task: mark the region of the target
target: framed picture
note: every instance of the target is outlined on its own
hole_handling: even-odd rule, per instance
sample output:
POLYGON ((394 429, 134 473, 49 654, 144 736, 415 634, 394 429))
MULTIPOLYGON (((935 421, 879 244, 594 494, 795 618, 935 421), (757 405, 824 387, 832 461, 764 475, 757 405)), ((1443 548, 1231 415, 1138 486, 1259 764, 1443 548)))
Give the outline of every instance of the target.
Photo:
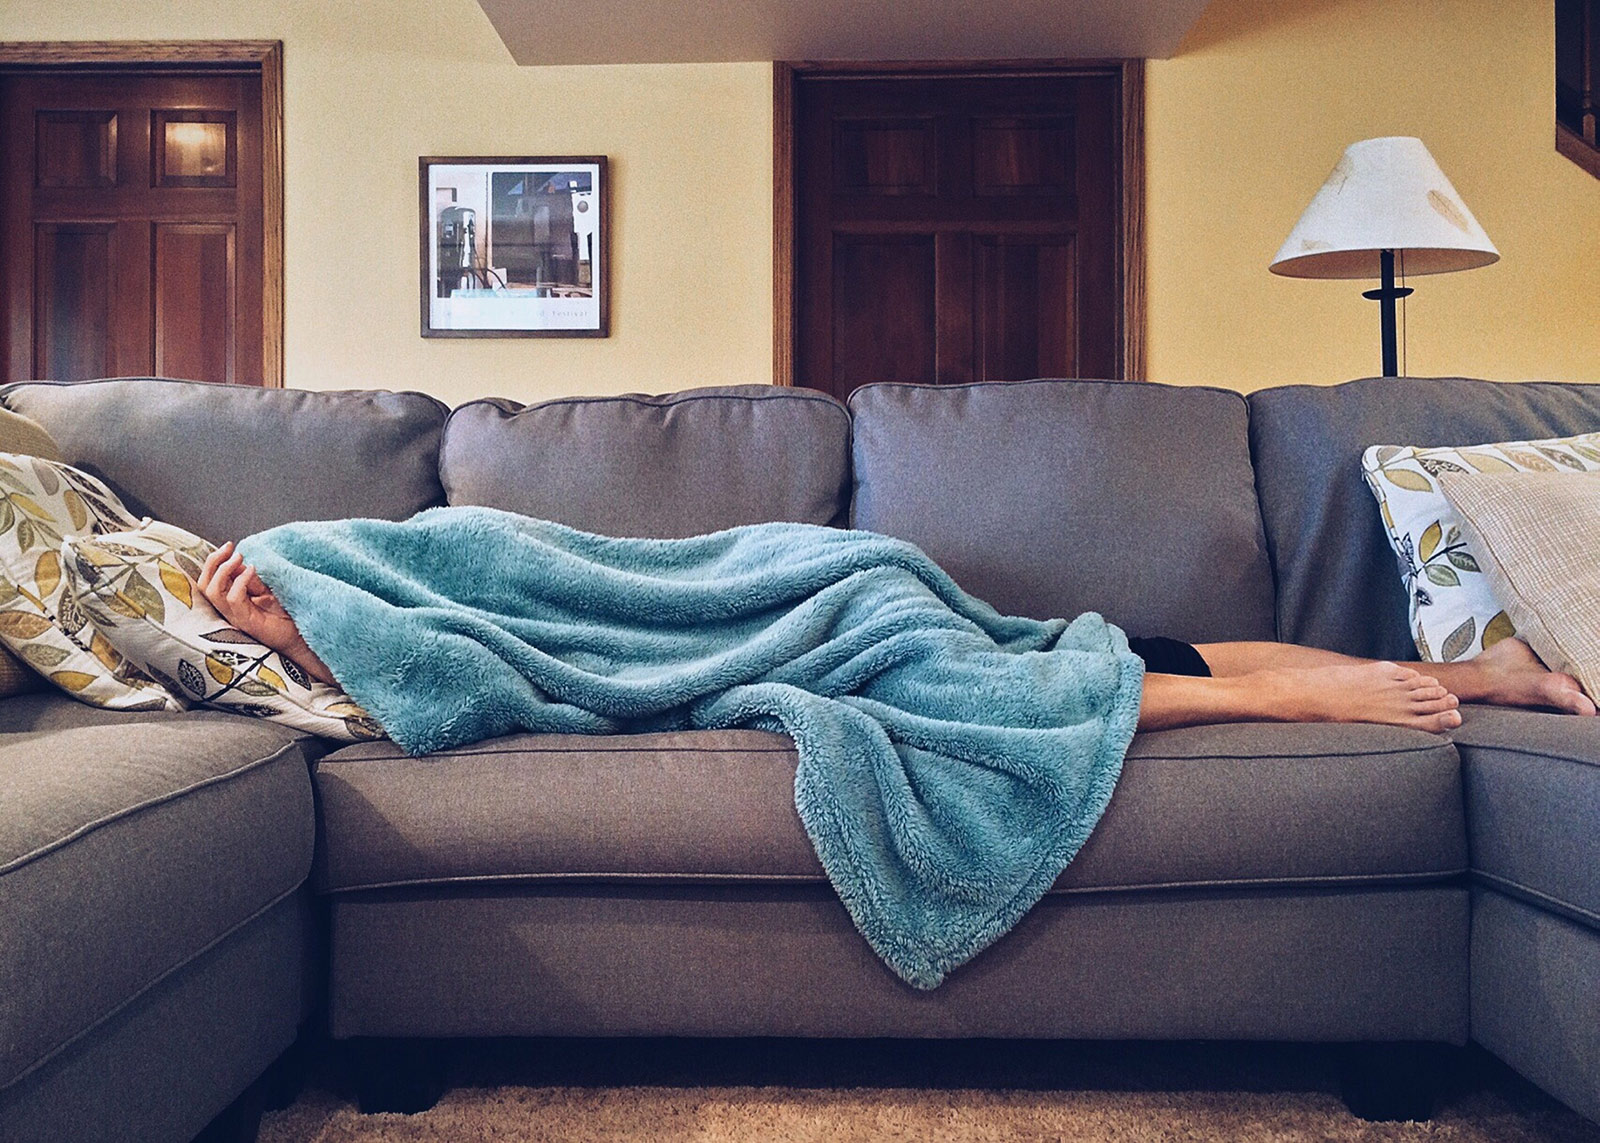
POLYGON ((606 157, 544 158, 424 157, 419 160, 421 235, 421 332, 424 337, 608 337, 609 188, 606 157))

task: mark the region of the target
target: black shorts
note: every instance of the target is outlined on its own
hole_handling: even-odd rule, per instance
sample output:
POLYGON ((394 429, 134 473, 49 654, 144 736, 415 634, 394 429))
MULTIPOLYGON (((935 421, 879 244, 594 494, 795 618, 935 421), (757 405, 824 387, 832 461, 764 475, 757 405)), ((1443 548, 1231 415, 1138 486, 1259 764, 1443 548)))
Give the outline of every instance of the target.
POLYGON ((1144 638, 1128 637, 1129 648, 1145 661, 1147 672, 1164 674, 1209 677, 1212 673, 1204 659, 1193 645, 1174 639, 1163 637, 1144 638))

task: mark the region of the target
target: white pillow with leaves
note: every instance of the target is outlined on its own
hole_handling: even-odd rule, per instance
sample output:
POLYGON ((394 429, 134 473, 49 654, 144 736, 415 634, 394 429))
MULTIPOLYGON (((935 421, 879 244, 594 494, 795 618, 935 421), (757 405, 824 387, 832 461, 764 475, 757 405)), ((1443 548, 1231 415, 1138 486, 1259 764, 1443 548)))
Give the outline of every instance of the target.
POLYGON ((72 599, 119 651, 187 702, 282 723, 320 736, 348 742, 385 738, 380 726, 339 688, 311 680, 295 663, 229 625, 197 587, 201 566, 214 547, 197 536, 165 523, 149 521, 132 530, 66 540, 61 549, 72 599))
POLYGON ((0 642, 56 686, 86 703, 114 710, 183 710, 183 704, 126 660, 92 625, 66 592, 59 553, 63 540, 136 526, 138 521, 111 490, 92 476, 59 462, 24 454, 0 453, 0 642))
POLYGON ((1482 568, 1483 553, 1474 551, 1463 531, 1461 517, 1439 487, 1439 476, 1450 474, 1534 472, 1583 474, 1600 471, 1600 431, 1571 437, 1494 443, 1456 448, 1427 448, 1386 445, 1370 446, 1363 454, 1363 474, 1380 507, 1380 513, 1409 598, 1410 625, 1420 659, 1427 661, 1451 661, 1468 658, 1516 632, 1512 619, 1496 600, 1482 568))

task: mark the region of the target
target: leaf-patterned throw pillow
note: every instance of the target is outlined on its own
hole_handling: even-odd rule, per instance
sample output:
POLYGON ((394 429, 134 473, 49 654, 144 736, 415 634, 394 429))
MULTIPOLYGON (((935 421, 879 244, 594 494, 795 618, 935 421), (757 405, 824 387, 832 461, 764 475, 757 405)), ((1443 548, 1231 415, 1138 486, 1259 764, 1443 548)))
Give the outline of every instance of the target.
MULTIPOLYGON (((34 421, 7 409, 0 408, 0 452, 20 454, 30 457, 37 456, 52 461, 61 461, 61 455, 58 446, 45 430, 34 421)), ((31 669, 0 642, 0 697, 8 697, 44 689, 45 684, 39 673, 31 669)))
POLYGON ((59 552, 63 540, 136 526, 138 522, 112 491, 92 476, 64 464, 35 456, 0 452, 0 642, 62 690, 91 705, 118 710, 183 710, 183 704, 128 662, 93 626, 66 592, 59 552))
POLYGON ((72 598, 114 647, 187 702, 274 721, 324 737, 349 742, 385 738, 381 726, 339 688, 313 681, 293 662, 229 625, 196 586, 203 563, 214 547, 202 539, 172 525, 149 521, 131 530, 66 540, 61 553, 72 598))
POLYGON ((1481 565, 1481 553, 1473 551, 1463 532, 1461 519, 1438 485, 1443 474, 1533 472, 1600 472, 1600 431, 1566 438, 1504 442, 1457 448, 1426 448, 1385 445, 1368 447, 1363 454, 1363 474, 1376 499, 1409 599, 1410 626, 1422 661, 1451 661, 1468 658, 1515 632, 1512 620, 1496 601, 1481 565))

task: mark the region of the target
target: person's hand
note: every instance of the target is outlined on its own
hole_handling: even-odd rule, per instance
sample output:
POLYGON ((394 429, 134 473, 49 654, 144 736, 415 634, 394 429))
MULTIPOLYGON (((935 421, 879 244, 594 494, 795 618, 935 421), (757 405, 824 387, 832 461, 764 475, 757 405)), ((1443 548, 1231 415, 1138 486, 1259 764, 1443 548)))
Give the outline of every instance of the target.
POLYGON ((245 564, 231 541, 211 553, 204 563, 197 584, 201 592, 232 626, 267 646, 280 650, 299 642, 300 634, 297 627, 273 594, 259 578, 254 568, 245 564))
POLYGON ((260 579, 254 567, 247 565, 231 541, 213 551, 204 563, 196 586, 228 623, 249 637, 291 659, 312 677, 327 683, 335 682, 331 672, 309 648, 294 621, 271 591, 260 579))

